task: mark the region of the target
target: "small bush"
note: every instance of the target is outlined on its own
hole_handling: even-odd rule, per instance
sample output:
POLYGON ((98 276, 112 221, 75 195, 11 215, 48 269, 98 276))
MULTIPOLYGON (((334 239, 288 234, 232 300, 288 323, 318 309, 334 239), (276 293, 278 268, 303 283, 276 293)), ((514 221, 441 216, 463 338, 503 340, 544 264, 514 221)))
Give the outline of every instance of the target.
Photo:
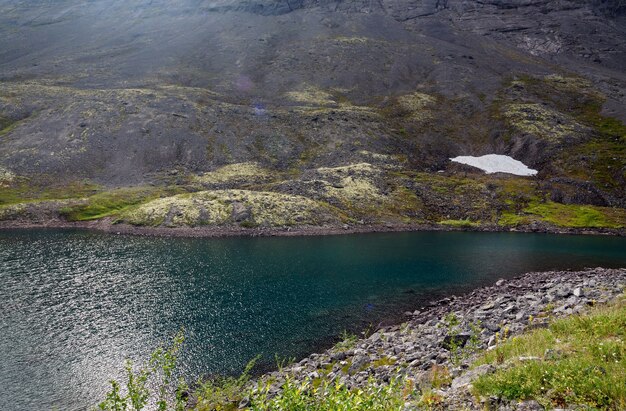
POLYGON ((168 348, 161 347, 154 351, 147 366, 134 370, 131 360, 126 360, 126 374, 125 393, 122 392, 122 385, 115 380, 111 380, 111 390, 102 402, 98 404, 98 409, 102 411, 122 411, 129 410, 138 411, 143 410, 149 403, 155 403, 157 411, 182 411, 186 409, 188 388, 183 378, 175 382, 173 377, 177 360, 177 355, 181 348, 185 337, 181 331, 174 338, 172 345, 168 348), (156 386, 157 390, 153 394, 150 390, 150 386, 156 386))

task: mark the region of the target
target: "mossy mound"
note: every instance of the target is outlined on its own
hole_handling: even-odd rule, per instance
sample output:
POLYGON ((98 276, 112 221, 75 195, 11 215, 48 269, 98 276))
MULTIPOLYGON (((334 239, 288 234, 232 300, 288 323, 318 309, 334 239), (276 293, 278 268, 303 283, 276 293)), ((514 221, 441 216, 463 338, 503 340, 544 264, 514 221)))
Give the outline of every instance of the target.
POLYGON ((363 199, 371 201, 380 198, 380 192, 373 182, 373 179, 379 176, 383 172, 379 168, 368 163, 360 163, 330 168, 328 167, 321 167, 316 170, 323 180, 328 181, 331 185, 326 188, 327 194, 348 200, 354 200, 363 199))
POLYGON ((427 107, 434 105, 436 101, 435 97, 425 93, 417 92, 400 96, 397 100, 399 106, 409 119, 416 121, 423 121, 431 118, 432 116, 431 110, 427 107))
POLYGON ((512 103, 505 107, 504 115, 508 122, 512 126, 520 132, 530 134, 553 143, 561 142, 567 139, 579 138, 583 134, 588 131, 585 127, 578 123, 573 119, 563 114, 537 103, 512 103))
POLYGON ((341 222, 341 212, 327 205, 301 196, 281 194, 272 192, 260 192, 244 190, 215 190, 188 194, 183 194, 151 201, 123 214, 120 220, 134 225, 149 226, 203 226, 208 225, 219 226, 239 223, 245 227, 261 226, 266 227, 336 224, 341 222))

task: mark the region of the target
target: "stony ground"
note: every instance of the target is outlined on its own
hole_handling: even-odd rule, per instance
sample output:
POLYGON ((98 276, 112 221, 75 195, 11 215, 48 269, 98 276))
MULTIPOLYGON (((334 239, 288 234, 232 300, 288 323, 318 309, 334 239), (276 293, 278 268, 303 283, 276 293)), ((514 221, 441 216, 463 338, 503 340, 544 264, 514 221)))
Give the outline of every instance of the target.
POLYGON ((277 393, 286 377, 304 380, 328 379, 341 381, 351 387, 358 387, 373 378, 382 385, 398 374, 414 380, 417 387, 433 390, 445 400, 441 409, 460 410, 479 410, 488 407, 504 410, 543 410, 536 402, 508 403, 498 398, 475 399, 469 392, 471 381, 478 376, 495 371, 494 365, 485 365, 470 369, 469 365, 479 352, 492 349, 509 338, 526 330, 544 326, 548 320, 577 313, 592 305, 606 303, 623 293, 626 285, 626 269, 607 269, 598 268, 575 272, 552 272, 530 273, 513 280, 499 280, 495 285, 476 290, 466 295, 447 298, 406 314, 409 321, 403 324, 378 330, 364 339, 346 341, 323 353, 311 355, 297 363, 263 377, 263 380, 272 382, 272 390, 277 393))

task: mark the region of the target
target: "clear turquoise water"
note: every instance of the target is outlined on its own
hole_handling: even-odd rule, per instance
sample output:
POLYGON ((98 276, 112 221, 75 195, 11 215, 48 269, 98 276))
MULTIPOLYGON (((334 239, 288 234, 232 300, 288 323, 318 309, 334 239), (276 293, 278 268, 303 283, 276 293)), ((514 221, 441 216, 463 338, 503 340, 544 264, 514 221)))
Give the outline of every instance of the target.
POLYGON ((299 357, 331 345, 343 329, 354 331, 401 319, 401 313, 433 298, 456 293, 529 271, 602 266, 626 266, 626 238, 534 234, 439 232, 376 234, 322 237, 191 239, 129 237, 68 230, 0 231, 0 410, 82 410, 94 404, 107 389, 107 379, 119 377, 124 358, 145 360, 149 353, 183 326, 187 336, 181 367, 189 378, 215 373, 236 373, 254 356, 262 353, 264 365, 273 364, 275 353, 282 357, 299 357))

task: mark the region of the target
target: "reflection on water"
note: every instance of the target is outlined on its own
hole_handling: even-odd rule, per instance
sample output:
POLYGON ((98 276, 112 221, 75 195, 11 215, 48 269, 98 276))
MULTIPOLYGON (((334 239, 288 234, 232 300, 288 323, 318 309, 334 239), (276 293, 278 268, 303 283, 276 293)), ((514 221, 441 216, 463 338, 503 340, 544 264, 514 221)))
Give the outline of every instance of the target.
POLYGON ((272 238, 181 239, 116 236, 80 231, 52 230, 48 231, 0 231, 0 387, 0 409, 16 410, 53 409, 86 409, 106 392, 108 379, 119 378, 124 358, 145 359, 149 353, 183 326, 187 337, 182 360, 183 369, 188 378, 214 373, 239 372, 248 360, 261 353, 266 364, 273 362, 274 353, 284 357, 297 357, 328 345, 343 329, 358 330, 370 323, 376 325, 434 296, 456 292, 528 271, 595 266, 626 266, 626 238, 497 233, 404 233, 330 237, 272 238))

